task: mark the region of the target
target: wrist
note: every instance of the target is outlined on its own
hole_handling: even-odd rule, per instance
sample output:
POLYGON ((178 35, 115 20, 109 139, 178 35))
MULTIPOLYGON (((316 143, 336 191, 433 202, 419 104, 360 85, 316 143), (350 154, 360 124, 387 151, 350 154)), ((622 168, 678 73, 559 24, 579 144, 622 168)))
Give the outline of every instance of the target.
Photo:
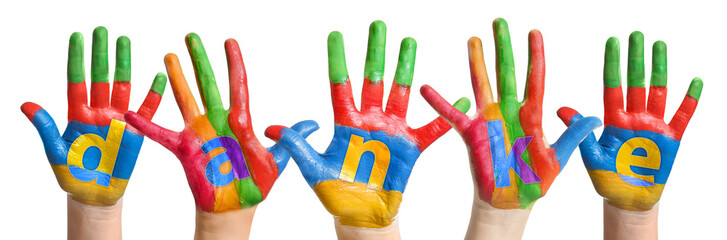
POLYGON ((358 227, 346 225, 341 224, 339 217, 334 217, 334 222, 337 235, 338 239, 344 240, 355 239, 359 240, 368 239, 396 240, 401 239, 399 229, 398 219, 395 219, 390 225, 380 228, 374 228, 358 227))
POLYGON ((75 200, 69 195, 67 198, 67 218, 68 239, 121 239, 121 221, 122 199, 110 206, 94 206, 81 203, 75 200))
POLYGON ((256 206, 252 207, 220 213, 205 212, 198 209, 196 211, 196 226, 194 239, 248 239, 251 229, 252 222, 256 208, 256 206))
POLYGON ((486 202, 481 200, 476 195, 473 204, 470 222, 465 239, 521 239, 531 210, 530 208, 524 209, 502 209, 496 208, 486 202))
POLYGON ((604 239, 658 239, 658 202, 652 209, 644 211, 636 211, 621 209, 611 204, 608 200, 604 200, 603 206, 604 210, 604 239))

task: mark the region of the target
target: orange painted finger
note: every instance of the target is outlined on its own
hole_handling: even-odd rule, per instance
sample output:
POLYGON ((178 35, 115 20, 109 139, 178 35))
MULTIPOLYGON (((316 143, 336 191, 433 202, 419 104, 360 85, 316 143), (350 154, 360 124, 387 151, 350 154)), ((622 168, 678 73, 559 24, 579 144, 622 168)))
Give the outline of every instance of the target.
POLYGON ((177 103, 179 107, 185 123, 190 123, 197 117, 201 115, 197 104, 191 92, 183 73, 177 55, 170 53, 165 56, 165 63, 170 83, 177 103))

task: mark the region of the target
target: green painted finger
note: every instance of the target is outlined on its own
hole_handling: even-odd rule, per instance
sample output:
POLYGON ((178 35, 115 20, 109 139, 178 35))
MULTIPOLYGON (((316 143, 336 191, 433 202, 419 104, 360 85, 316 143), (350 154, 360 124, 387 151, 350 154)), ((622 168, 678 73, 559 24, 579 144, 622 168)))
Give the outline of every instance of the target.
POLYGON ((493 22, 493 26, 495 38, 496 52, 496 62, 497 78, 498 96, 501 102, 504 101, 517 101, 517 90, 514 65, 514 59, 508 26, 506 20, 499 18, 493 22))
POLYGON ((400 50, 398 62, 395 77, 395 83, 400 84, 411 86, 413 79, 413 73, 415 64, 417 44, 413 38, 408 37, 402 40, 400 50))
POLYGON ((108 33, 106 28, 100 26, 95 28, 93 33, 92 48, 91 78, 91 81, 94 82, 109 83, 109 75, 108 52, 108 33))
POLYGON ((130 42, 129 38, 125 36, 122 36, 117 39, 116 46, 116 64, 114 76, 114 81, 127 82, 131 81, 131 67, 130 46, 130 42))
POLYGON ((364 78, 370 80, 370 82, 374 82, 381 81, 383 78, 385 66, 385 56, 386 34, 386 26, 384 22, 380 21, 374 21, 370 26, 367 53, 364 72, 364 78))
POLYGON ((463 97, 459 99, 453 104, 453 107, 463 113, 467 113, 467 112, 471 106, 471 103, 469 99, 465 97, 463 97))
POLYGON ((645 87, 645 78, 644 55, 644 37, 642 33, 638 31, 635 31, 630 35, 629 40, 628 65, 627 68, 627 83, 628 87, 645 87))
POLYGON ((652 61, 652 72, 651 76, 650 85, 652 86, 667 87, 667 49, 666 44, 662 41, 658 41, 653 44, 652 61))
POLYGON ((345 83, 348 78, 343 41, 343 38, 341 33, 337 31, 334 31, 329 34, 327 42, 328 48, 328 56, 329 76, 329 80, 333 83, 345 83))
POLYGON ((620 49, 619 40, 615 37, 610 37, 606 44, 604 66, 604 86, 608 88, 615 88, 621 86, 620 58, 620 49))
POLYGON ((84 81, 85 77, 84 54, 84 42, 82 34, 80 32, 76 32, 71 35, 69 42, 68 62, 67 69, 67 80, 72 83, 80 83, 84 81))
POLYGON ((692 97, 696 99, 698 101, 700 98, 703 86, 703 82, 701 78, 695 77, 692 81, 689 87, 687 94, 692 97))
POLYGON ((163 73, 159 72, 155 77, 152 84, 151 89, 153 91, 160 95, 163 95, 167 81, 167 76, 163 73))
POLYGON ((207 112, 213 112, 221 110, 224 110, 222 103, 221 98, 212 69, 200 37, 196 33, 191 33, 186 36, 186 42, 190 56, 191 56, 200 92, 202 96, 203 104, 207 112))

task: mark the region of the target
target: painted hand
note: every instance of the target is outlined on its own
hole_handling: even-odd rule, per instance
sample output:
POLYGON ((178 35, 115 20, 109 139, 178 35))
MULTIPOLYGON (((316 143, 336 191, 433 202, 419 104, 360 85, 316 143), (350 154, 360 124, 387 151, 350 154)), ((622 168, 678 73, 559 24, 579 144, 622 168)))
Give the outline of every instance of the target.
MULTIPOLYGON (((663 122, 667 90, 667 67, 666 44, 660 40, 653 44, 652 74, 651 76, 648 105, 646 101, 643 34, 637 31, 631 34, 629 41, 627 80, 627 107, 625 112, 621 84, 619 40, 614 37, 608 39, 605 52, 604 75, 604 102, 605 114, 604 119, 605 129, 598 142, 592 132, 580 145, 581 154, 596 191, 613 205, 626 210, 649 210, 658 202, 670 172, 684 131, 696 108, 703 87, 702 79, 694 78, 680 107, 669 124, 663 122)), ((557 112, 564 123, 569 124, 579 121, 583 117, 571 108, 563 107, 557 112)))
MULTIPOLYGON (((62 137, 53 119, 45 110, 35 103, 26 102, 20 108, 36 128, 40 135, 49 161, 61 188, 70 194, 73 199, 84 204, 106 206, 113 205, 122 197, 136 162, 144 138, 137 130, 123 122, 123 114, 127 111, 129 102, 131 66, 130 61, 130 40, 124 36, 118 37, 116 49, 116 68, 114 77, 113 92, 109 98, 108 34, 106 28, 97 27, 93 34, 91 74, 91 100, 88 106, 85 78, 83 36, 77 32, 70 37, 67 75, 68 81, 68 118, 69 122, 62 137)), ((166 83, 166 75, 158 73, 144 102, 138 110, 142 118, 151 119, 159 105, 166 83)))
MULTIPOLYGON (((224 109, 218 88, 206 52, 198 35, 191 33, 185 37, 187 46, 193 62, 197 81, 206 112, 202 115, 187 84, 176 55, 170 53, 164 59, 174 94, 186 126, 182 132, 177 132, 163 128, 134 112, 129 112, 124 116, 128 122, 150 138, 164 146, 176 155, 183 166, 198 209, 207 212, 222 212, 255 206, 266 198, 274 183, 287 164, 290 157, 288 153, 277 145, 266 149, 260 144, 253 131, 248 101, 247 79, 243 61, 238 44, 234 39, 229 39, 224 43, 227 56, 230 86, 231 104, 229 111, 224 109)), ((304 121, 292 126, 306 136, 319 127, 312 121, 304 121)))
POLYGON ((545 195, 550 186, 565 165, 576 146, 587 134, 602 123, 596 117, 590 117, 576 123, 567 129, 553 145, 546 143, 542 128, 542 108, 545 67, 542 34, 537 30, 532 30, 529 34, 529 68, 526 89, 526 96, 521 103, 517 98, 513 56, 508 27, 505 19, 496 19, 493 23, 495 38, 497 66, 497 89, 499 102, 494 101, 484 62, 481 41, 475 36, 468 41, 470 67, 477 108, 476 114, 472 119, 453 108, 430 86, 424 85, 421 89, 421 93, 434 109, 458 131, 468 147, 472 172, 474 178, 479 199, 501 209, 531 208, 535 201, 545 195))
MULTIPOLYGON (((405 38, 402 42, 396 73, 385 112, 382 106, 386 27, 382 21, 375 21, 370 27, 361 109, 357 110, 354 104, 345 59, 342 34, 335 31, 328 36, 329 76, 334 114, 335 132, 331 143, 324 154, 317 153, 296 131, 278 126, 270 126, 265 135, 276 141, 292 155, 306 180, 328 211, 339 219, 342 224, 363 227, 384 227, 390 225, 397 213, 402 196, 412 169, 420 153, 451 128, 443 119, 439 118, 420 128, 414 130, 406 124, 406 116, 415 60, 416 42, 411 38, 405 38)), ((465 99, 455 106, 466 112, 470 103, 465 99)))

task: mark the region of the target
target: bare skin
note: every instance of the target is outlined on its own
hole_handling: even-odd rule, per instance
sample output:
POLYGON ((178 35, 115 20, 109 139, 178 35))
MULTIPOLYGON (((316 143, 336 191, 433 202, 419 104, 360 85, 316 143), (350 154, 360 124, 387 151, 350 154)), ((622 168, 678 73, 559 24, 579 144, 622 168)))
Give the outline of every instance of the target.
POLYGON ((646 211, 633 211, 620 209, 612 205, 605 199, 603 204, 604 212, 604 239, 608 240, 629 239, 642 240, 649 239, 658 239, 658 204, 651 209, 646 211))
POLYGON ((475 196, 469 226, 465 239, 469 240, 480 239, 521 239, 530 213, 532 209, 500 209, 493 207, 488 203, 481 200, 475 196))
POLYGON ((256 210, 256 206, 253 207, 237 210, 221 213, 213 213, 197 210, 196 215, 196 219, 195 240, 218 239, 220 240, 233 239, 237 240, 242 239, 249 239, 252 221, 256 210))
POLYGON ((349 226, 340 224, 339 220, 334 216, 335 227, 338 239, 343 240, 364 240, 368 239, 385 240, 401 240, 399 229, 398 219, 393 221, 391 225, 383 228, 369 228, 349 226))
POLYGON ((95 239, 120 240, 122 235, 121 228, 121 220, 122 200, 119 200, 115 205, 109 206, 96 206, 84 204, 74 200, 69 195, 67 199, 67 213, 68 239, 82 240, 95 239))

